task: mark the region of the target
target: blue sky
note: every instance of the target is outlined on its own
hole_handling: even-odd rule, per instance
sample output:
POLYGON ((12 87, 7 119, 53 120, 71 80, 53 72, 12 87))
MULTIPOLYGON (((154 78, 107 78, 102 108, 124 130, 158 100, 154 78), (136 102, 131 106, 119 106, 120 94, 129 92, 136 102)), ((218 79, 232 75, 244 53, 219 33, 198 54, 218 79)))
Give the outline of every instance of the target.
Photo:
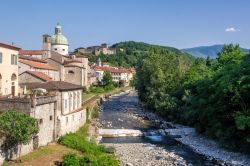
POLYGON ((184 48, 204 45, 208 45, 228 43, 238 43, 243 47, 250 48, 250 24, 249 20, 250 14, 250 0, 87 0, 9 0, 1 2, 1 8, 0 13, 1 17, 0 32, 0 42, 10 43, 13 42, 24 49, 41 49, 42 34, 47 33, 53 35, 55 25, 59 22, 62 26, 64 35, 68 38, 70 45, 70 50, 83 46, 97 45, 105 42, 112 44, 117 42, 130 40, 147 42, 147 43, 184 48))

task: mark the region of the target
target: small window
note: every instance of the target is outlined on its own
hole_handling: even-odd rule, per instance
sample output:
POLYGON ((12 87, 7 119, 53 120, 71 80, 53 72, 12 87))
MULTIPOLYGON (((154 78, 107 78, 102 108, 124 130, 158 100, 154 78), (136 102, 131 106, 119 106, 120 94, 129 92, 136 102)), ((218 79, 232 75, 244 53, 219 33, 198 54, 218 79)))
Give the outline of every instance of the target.
POLYGON ((63 49, 61 50, 65 51, 65 49, 63 49))
POLYGON ((17 56, 12 54, 11 57, 11 64, 13 65, 17 65, 17 56))
POLYGON ((56 51, 57 51, 57 48, 53 49, 56 51))
POLYGON ((66 117, 66 126, 68 123, 68 117, 66 117))
POLYGON ((42 124, 43 123, 43 119, 39 119, 39 124, 42 124))
POLYGON ((53 119, 53 116, 50 116, 50 121, 54 120, 53 119))
POLYGON ((65 100, 65 109, 67 109, 67 100, 65 100))
POLYGON ((1 64, 3 60, 2 59, 2 52, 0 52, 0 64, 1 64))
POLYGON ((74 71, 71 70, 67 72, 70 74, 74 74, 74 71))

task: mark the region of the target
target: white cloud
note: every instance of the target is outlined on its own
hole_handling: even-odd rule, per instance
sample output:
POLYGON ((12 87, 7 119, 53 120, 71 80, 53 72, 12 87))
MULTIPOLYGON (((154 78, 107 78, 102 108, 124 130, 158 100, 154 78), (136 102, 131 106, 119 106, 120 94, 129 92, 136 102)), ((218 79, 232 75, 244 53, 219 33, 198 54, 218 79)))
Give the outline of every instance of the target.
POLYGON ((228 27, 230 28, 226 28, 225 31, 226 32, 239 32, 240 30, 234 27, 228 27))

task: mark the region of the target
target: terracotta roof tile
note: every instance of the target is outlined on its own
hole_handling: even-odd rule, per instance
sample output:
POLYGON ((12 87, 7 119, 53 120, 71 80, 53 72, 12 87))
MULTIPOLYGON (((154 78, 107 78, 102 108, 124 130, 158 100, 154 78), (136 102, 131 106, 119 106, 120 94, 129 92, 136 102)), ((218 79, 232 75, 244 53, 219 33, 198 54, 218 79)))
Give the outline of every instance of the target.
POLYGON ((48 90, 56 90, 61 91, 76 90, 84 88, 82 87, 84 86, 77 85, 70 83, 62 81, 49 81, 51 82, 41 83, 28 83, 20 84, 21 88, 22 87, 26 86, 27 89, 35 89, 40 88, 48 90))
POLYGON ((104 71, 110 72, 113 73, 127 73, 130 71, 126 70, 128 69, 122 68, 109 67, 97 66, 96 65, 95 70, 104 71))
POLYGON ((21 49, 21 48, 11 45, 3 43, 0 43, 0 47, 6 48, 9 49, 16 50, 17 51, 21 49))
POLYGON ((71 59, 67 60, 68 59, 64 60, 64 64, 73 63, 83 63, 79 60, 75 59, 71 59))
POLYGON ((43 50, 19 50, 19 55, 43 55, 43 50))
POLYGON ((45 74, 41 72, 35 71, 26 71, 26 72, 31 74, 47 82, 52 81, 52 78, 45 74))
POLYGON ((19 59, 21 59, 33 61, 44 63, 46 63, 46 61, 41 59, 29 56, 19 55, 19 59))
POLYGON ((54 67, 53 67, 48 64, 38 62, 25 60, 19 60, 19 62, 30 66, 35 68, 42 69, 50 70, 59 71, 54 67))

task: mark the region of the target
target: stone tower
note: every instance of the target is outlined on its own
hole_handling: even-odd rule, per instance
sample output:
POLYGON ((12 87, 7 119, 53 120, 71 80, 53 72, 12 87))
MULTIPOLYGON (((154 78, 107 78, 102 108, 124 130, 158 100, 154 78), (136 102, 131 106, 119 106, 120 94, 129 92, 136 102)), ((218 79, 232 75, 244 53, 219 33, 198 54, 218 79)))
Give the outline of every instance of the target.
POLYGON ((42 47, 44 52, 43 55, 43 59, 46 59, 51 57, 51 36, 47 34, 44 34, 43 37, 43 47, 42 47))

